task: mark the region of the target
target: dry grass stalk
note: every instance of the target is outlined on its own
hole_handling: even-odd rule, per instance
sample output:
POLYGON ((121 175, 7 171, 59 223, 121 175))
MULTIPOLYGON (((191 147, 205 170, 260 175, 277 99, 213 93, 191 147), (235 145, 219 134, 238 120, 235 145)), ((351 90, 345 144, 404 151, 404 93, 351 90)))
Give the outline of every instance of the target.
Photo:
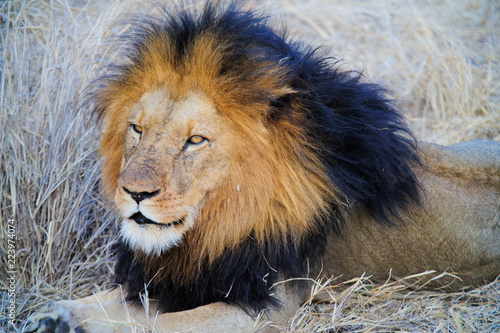
MULTIPOLYGON (((5 225, 10 217, 16 222, 16 326, 50 299, 75 298, 106 288, 113 263, 110 249, 115 239, 115 213, 108 210, 99 193, 99 164, 96 152, 99 130, 91 119, 89 105, 82 104, 92 72, 98 74, 107 62, 119 59, 119 50, 110 49, 105 40, 122 32, 116 25, 117 17, 146 10, 141 1, 34 1, 20 0, 1 2, 0 33, 0 198, 0 254, 0 330, 13 331, 8 321, 8 299, 6 241, 8 236, 5 225)), ((280 0, 265 3, 277 18, 284 17, 292 35, 303 35, 324 45, 346 61, 345 68, 363 69, 368 79, 382 83, 393 90, 419 138, 442 143, 451 143, 474 138, 500 139, 500 25, 498 19, 500 4, 494 1, 423 1, 406 3, 364 0, 353 3, 345 0, 330 1, 280 0)), ((317 281, 313 296, 326 292, 328 303, 321 305, 306 304, 283 331, 302 332, 368 331, 381 332, 399 331, 476 332, 500 331, 499 281, 472 291, 453 294, 418 292, 405 288, 403 281, 376 286, 363 277, 341 286, 333 280, 317 281)))

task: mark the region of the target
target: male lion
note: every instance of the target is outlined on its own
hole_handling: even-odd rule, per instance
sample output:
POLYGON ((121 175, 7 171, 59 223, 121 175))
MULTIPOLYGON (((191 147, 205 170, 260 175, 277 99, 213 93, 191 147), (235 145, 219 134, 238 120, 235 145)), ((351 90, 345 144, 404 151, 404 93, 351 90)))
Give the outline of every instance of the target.
POLYGON ((340 71, 310 48, 287 42, 268 27, 264 19, 233 5, 220 6, 208 3, 199 14, 188 11, 146 19, 130 38, 128 61, 103 80, 94 99, 105 129, 101 144, 104 189, 122 212, 121 241, 114 278, 119 288, 80 300, 64 301, 51 306, 50 311, 33 317, 27 331, 65 331, 78 325, 92 333, 127 329, 117 323, 132 322, 162 331, 247 332, 253 328, 255 315, 264 310, 268 319, 280 323, 291 316, 308 295, 309 286, 305 282, 275 283, 292 278, 340 275, 345 279, 367 273, 375 280, 386 279, 390 271, 399 277, 428 270, 451 272, 457 280, 438 279, 428 285, 457 289, 478 285, 495 278, 500 272, 500 145, 492 142, 473 142, 447 147, 415 142, 400 116, 379 86, 362 82, 359 75, 340 71), (145 311, 140 302, 143 294, 150 299, 145 311), (127 300, 122 302, 122 289, 127 300))

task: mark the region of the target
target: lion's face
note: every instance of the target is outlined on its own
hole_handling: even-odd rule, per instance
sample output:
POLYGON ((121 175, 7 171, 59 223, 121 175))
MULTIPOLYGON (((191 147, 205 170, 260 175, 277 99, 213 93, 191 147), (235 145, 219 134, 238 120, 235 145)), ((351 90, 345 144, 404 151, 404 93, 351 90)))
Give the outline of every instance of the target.
POLYGON ((177 100, 172 99, 165 90, 160 89, 147 92, 129 110, 128 127, 125 134, 123 149, 122 168, 114 198, 123 218, 121 229, 122 237, 134 248, 141 248, 146 254, 153 253, 158 254, 179 242, 184 234, 195 222, 197 214, 203 203, 205 194, 218 186, 227 172, 231 145, 226 145, 232 135, 232 131, 209 100, 202 93, 190 93, 187 97, 177 100))

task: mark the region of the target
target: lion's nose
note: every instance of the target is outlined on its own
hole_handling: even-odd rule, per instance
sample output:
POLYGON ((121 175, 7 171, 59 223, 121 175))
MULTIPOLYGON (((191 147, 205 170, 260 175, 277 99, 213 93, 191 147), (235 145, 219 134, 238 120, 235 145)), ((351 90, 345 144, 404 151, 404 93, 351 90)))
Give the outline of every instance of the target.
POLYGON ((155 196, 161 191, 159 190, 152 192, 134 192, 129 190, 125 187, 123 187, 123 190, 131 196, 133 200, 137 202, 139 204, 142 200, 154 197, 155 196))

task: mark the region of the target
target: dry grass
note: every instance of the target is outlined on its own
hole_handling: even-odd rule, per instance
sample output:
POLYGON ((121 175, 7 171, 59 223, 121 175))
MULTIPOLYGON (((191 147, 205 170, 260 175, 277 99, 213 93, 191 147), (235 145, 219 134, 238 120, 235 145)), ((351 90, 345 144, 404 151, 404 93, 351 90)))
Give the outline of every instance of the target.
MULTIPOLYGON (((290 332, 496 332, 500 331, 500 282, 498 281, 477 289, 468 292, 452 293, 445 293, 413 290, 409 285, 408 279, 387 282, 383 285, 374 285, 367 277, 361 277, 345 283, 335 283, 335 279, 324 281, 318 280, 312 292, 310 301, 306 303, 283 331, 290 332), (324 301, 324 304, 317 304, 318 299, 324 301)), ((423 272, 420 277, 425 276, 431 272, 423 272)))
MULTIPOLYGON (((16 326, 50 299, 71 298, 88 295, 91 290, 105 289, 113 265, 109 250, 114 241, 115 219, 99 196, 99 164, 96 154, 99 130, 90 119, 89 107, 81 102, 85 96, 85 87, 106 63, 117 57, 117 50, 111 50, 104 40, 120 33, 115 21, 128 13, 146 10, 140 1, 95 1, 88 4, 84 1, 24 1, 1 2, 0 95, 0 189, 1 193, 0 266, 0 331, 15 330, 7 322, 9 285, 7 279, 8 218, 14 218, 16 228, 16 261, 14 272, 16 283, 16 326)), ((333 54, 346 60, 345 68, 363 69, 367 77, 392 89, 418 138, 441 143, 453 143, 474 138, 488 138, 500 141, 500 3, 493 1, 423 1, 402 3, 391 1, 328 1, 281 0, 263 3, 274 15, 286 21, 292 35, 302 35, 331 49, 333 54)), ((285 330, 296 332, 372 331, 377 332, 500 332, 500 281, 473 291, 453 294, 413 291, 400 282, 389 282, 383 286, 375 286, 365 277, 346 285, 337 285, 334 281, 319 282, 314 294, 327 295, 327 302, 322 305, 306 304, 285 330)))

